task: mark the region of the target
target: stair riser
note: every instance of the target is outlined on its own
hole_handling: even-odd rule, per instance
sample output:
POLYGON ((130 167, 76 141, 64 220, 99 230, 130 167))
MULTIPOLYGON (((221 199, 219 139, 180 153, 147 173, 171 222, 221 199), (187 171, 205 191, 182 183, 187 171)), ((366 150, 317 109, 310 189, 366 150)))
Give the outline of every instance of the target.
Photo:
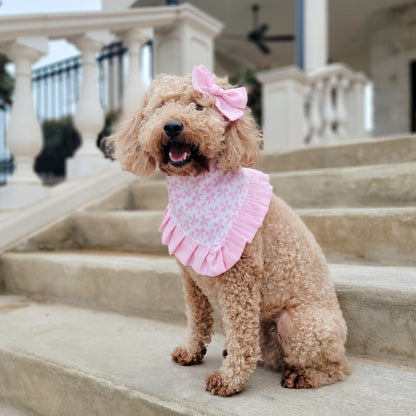
MULTIPOLYGON (((416 206, 416 163, 403 165, 358 169, 331 170, 327 172, 281 173, 271 173, 270 179, 276 193, 294 208, 327 208, 348 207, 352 208, 367 207, 385 207, 416 206)), ((164 210, 168 202, 168 196, 165 182, 141 182, 131 186, 130 197, 130 208, 144 210, 164 210)))
POLYGON ((375 215, 365 214, 313 215, 301 213, 302 219, 314 235, 328 259, 332 262, 363 260, 378 262, 383 264, 412 266, 416 264, 416 213, 386 214, 375 215))
POLYGON ((74 261, 70 263, 63 263, 59 261, 47 261, 35 259, 14 258, 13 255, 4 255, 0 262, 3 267, 3 272, 7 293, 26 294, 37 300, 63 300, 70 303, 112 310, 117 312, 145 316, 178 319, 184 320, 184 305, 181 279, 179 273, 179 268, 170 262, 168 266, 158 266, 150 269, 146 266, 126 267, 120 264, 120 268, 108 267, 104 264, 97 265, 74 261))
POLYGON ((275 153, 263 153, 261 161, 257 164, 257 168, 266 172, 288 171, 310 169, 316 169, 347 166, 357 166, 381 164, 399 163, 412 162, 416 161, 416 141, 415 137, 407 137, 398 139, 372 140, 352 142, 345 144, 341 144, 318 147, 305 147, 294 151, 275 153))
MULTIPOLYGON (((301 217, 312 232, 328 258, 333 262, 345 260, 364 260, 381 262, 398 265, 416 265, 416 214, 401 214, 383 215, 360 214, 318 215, 301 213, 301 217)), ((144 252, 167 253, 167 248, 161 244, 161 234, 157 231, 161 221, 161 213, 143 216, 141 212, 128 217, 109 217, 103 221, 100 217, 93 215, 80 215, 75 218, 76 234, 76 240, 81 247, 89 248, 112 249, 135 252, 139 251, 144 252)))
MULTIPOLYGON (((299 212, 303 220, 312 232, 329 260, 335 262, 361 260, 378 262, 391 265, 416 265, 416 215, 415 211, 370 213, 362 212, 355 213, 321 214, 301 210, 299 212)), ((71 220, 57 225, 17 246, 16 251, 26 251, 83 248, 161 254, 168 254, 168 249, 161 242, 161 235, 158 231, 162 217, 162 211, 133 212, 89 213, 75 214, 71 220)))
MULTIPOLYGON (((101 265, 92 266, 85 263, 39 260, 32 258, 21 258, 17 255, 9 254, 3 257, 3 274, 9 292, 28 295, 38 300, 51 299, 103 309, 108 309, 119 312, 164 319, 185 321, 185 309, 179 268, 173 262, 158 269, 142 267, 124 267, 112 268, 101 265)), ((337 284, 337 291, 342 309, 349 328, 347 348, 350 353, 363 354, 385 358, 399 358, 416 363, 416 350, 414 346, 414 335, 416 331, 416 298, 415 294, 398 293, 391 290, 360 288, 337 284)))
POLYGON ((360 289, 354 288, 347 288, 341 285, 337 285, 337 294, 348 329, 347 342, 346 346, 349 353, 384 358, 401 358, 406 361, 416 364, 416 344, 415 340, 416 328, 416 295, 397 292, 364 288, 360 289))
MULTIPOLYGON (((8 351, 0 350, 0 400, 17 407, 23 407, 39 415, 46 416, 57 416, 91 415, 98 416, 129 415, 185 415, 187 411, 175 411, 175 404, 163 401, 123 386, 115 385, 109 380, 88 375, 74 369, 69 369, 39 358, 8 351)), ((177 408, 182 407, 176 404, 177 408)))
POLYGON ((304 174, 271 174, 270 178, 275 192, 290 205, 295 208, 332 208, 347 207, 351 208, 370 207, 403 207, 416 205, 416 163, 411 166, 407 164, 405 168, 401 166, 397 168, 387 167, 373 170, 367 169, 332 170, 328 172, 308 172, 304 174))
POLYGON ((154 253, 167 254, 168 250, 161 242, 161 235, 158 230, 162 220, 162 212, 154 213, 150 212, 131 213, 134 215, 125 215, 127 212, 119 212, 112 215, 104 214, 100 215, 95 214, 77 214, 72 218, 74 229, 74 239, 75 247, 108 249, 120 251, 154 253))

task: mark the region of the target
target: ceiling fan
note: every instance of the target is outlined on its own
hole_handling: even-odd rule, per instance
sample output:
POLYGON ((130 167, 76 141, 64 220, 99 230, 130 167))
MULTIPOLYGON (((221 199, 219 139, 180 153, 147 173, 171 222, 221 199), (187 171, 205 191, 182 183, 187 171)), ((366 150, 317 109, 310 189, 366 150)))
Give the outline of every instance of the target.
POLYGON ((289 42, 295 40, 295 36, 290 34, 286 35, 273 35, 267 36, 266 33, 269 27, 267 24, 258 24, 258 15, 260 7, 258 4, 253 4, 251 8, 253 15, 253 29, 246 34, 248 35, 230 34, 224 34, 224 37, 230 39, 247 41, 252 42, 265 54, 270 54, 271 50, 266 43, 269 42, 289 42))

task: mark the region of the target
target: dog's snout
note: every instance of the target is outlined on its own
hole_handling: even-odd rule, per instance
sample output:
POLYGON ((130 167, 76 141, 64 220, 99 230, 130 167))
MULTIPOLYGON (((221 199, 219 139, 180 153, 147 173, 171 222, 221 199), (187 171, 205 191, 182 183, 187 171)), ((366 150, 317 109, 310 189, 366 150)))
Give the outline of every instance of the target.
POLYGON ((181 133, 183 129, 183 125, 180 121, 174 120, 165 123, 163 127, 166 134, 169 138, 173 138, 177 136, 181 133))

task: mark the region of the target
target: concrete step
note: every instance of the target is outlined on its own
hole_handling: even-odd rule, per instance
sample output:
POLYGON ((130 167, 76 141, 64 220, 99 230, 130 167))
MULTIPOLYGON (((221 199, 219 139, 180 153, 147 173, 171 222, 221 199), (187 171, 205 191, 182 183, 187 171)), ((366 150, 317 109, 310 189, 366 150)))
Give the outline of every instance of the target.
MULTIPOLYGON (((205 377, 221 366, 223 341, 222 336, 215 336, 202 365, 182 368, 170 360, 170 353, 185 337, 185 327, 137 317, 128 317, 55 304, 40 304, 10 299, 9 312, 0 315, 0 397, 2 402, 18 407, 23 407, 42 416, 71 415, 117 416, 140 415, 233 415, 246 416, 256 414, 266 416, 278 414, 287 415, 319 415, 323 416, 364 414, 368 416, 410 415, 416 407, 414 388, 416 381, 416 368, 352 356, 353 372, 345 381, 315 390, 291 390, 280 387, 280 374, 259 365, 242 394, 226 399, 205 392, 205 377)), ((0 302, 7 305, 8 297, 4 297, 0 302)))
POLYGON ((0 256, 0 275, 5 283, 6 291, 12 293, 25 294, 38 301, 54 300, 63 301, 79 305, 110 310, 125 314, 131 314, 164 319, 173 319, 184 322, 185 318, 182 285, 178 266, 174 258, 169 256, 140 255, 112 252, 75 251, 69 252, 5 253, 0 256))
POLYGON ((263 152, 261 160, 256 167, 261 170, 267 172, 289 171, 311 169, 317 169, 337 167, 357 166, 379 164, 384 164, 416 162, 416 135, 404 137, 378 138, 354 141, 345 143, 337 143, 329 145, 317 146, 308 146, 295 150, 283 152, 263 152))
POLYGON ((358 260, 376 262, 380 264, 411 266, 416 265, 416 207, 406 208, 326 209, 296 210, 314 235, 328 259, 332 262, 357 261, 358 260))
POLYGON ((0 416, 36 416, 34 413, 8 406, 1 403, 0 404, 0 416))
POLYGON ((20 251, 53 250, 62 250, 88 248, 133 252, 167 254, 169 250, 161 244, 161 235, 158 231, 164 211, 131 211, 117 210, 115 211, 88 211, 75 213, 68 218, 58 223, 52 225, 46 229, 16 244, 13 250, 20 251))
MULTIPOLYGON (((328 209, 314 209, 297 211, 315 236, 329 260, 333 262, 356 261, 368 261, 391 265, 416 265, 416 208, 403 208, 328 209)), ((52 250, 82 248, 166 254, 168 249, 161 244, 161 236, 158 231, 163 211, 109 211, 107 212, 78 212, 65 222, 57 224, 16 246, 16 250, 21 251, 52 250)))
MULTIPOLYGON (((129 255, 123 253, 60 252, 56 253, 5 253, 0 258, 0 268, 7 292, 27 295, 39 301, 53 300, 102 309, 108 309, 118 312, 156 318, 170 321, 185 322, 185 311, 179 267, 173 257, 129 255)), ((398 358, 416 363, 416 342, 414 336, 416 332, 416 269, 400 267, 385 267, 335 264, 330 266, 331 274, 336 286, 339 299, 349 330, 347 348, 352 353, 388 358, 398 358)))
MULTIPOLYGON (((416 163, 403 163, 390 165, 376 165, 352 167, 319 169, 304 171, 270 173, 271 183, 274 188, 274 192, 295 208, 373 207, 416 206, 416 163)), ((162 210, 166 208, 168 201, 166 181, 138 181, 130 186, 129 209, 152 210, 162 210)))

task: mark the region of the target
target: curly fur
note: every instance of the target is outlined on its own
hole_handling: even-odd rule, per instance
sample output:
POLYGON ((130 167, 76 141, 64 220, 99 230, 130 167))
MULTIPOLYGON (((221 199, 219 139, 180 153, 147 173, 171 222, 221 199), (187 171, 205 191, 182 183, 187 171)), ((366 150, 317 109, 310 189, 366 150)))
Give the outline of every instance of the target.
MULTIPOLYGON (((192 268, 181 265, 188 320, 188 336, 186 342, 172 353, 173 360, 182 365, 198 364, 202 361, 211 338, 213 323, 212 312, 215 307, 221 313, 226 342, 222 367, 206 379, 207 391, 223 396, 233 395, 243 390, 259 359, 276 369, 283 369, 282 386, 289 388, 314 388, 341 380, 351 371, 345 357, 346 327, 322 251, 313 236, 295 212, 278 197, 273 195, 268 212, 252 243, 247 245, 241 258, 230 270, 216 277, 199 276, 192 268)), ((161 170, 169 175, 198 175, 214 162, 220 169, 233 169, 253 166, 259 158, 262 138, 248 108, 241 119, 231 123, 214 106, 214 98, 193 91, 190 77, 178 77, 162 75, 153 82, 136 114, 127 118, 110 140, 114 145, 116 156, 123 168, 141 176, 150 174, 158 164, 161 170), (172 166, 167 159, 165 149, 169 140, 163 130, 164 123, 171 120, 179 120, 185 125, 180 139, 197 149, 191 162, 182 167, 172 166), (203 106, 199 112, 196 105, 203 106)), ((221 88, 232 88, 225 80, 216 79, 221 88)))

